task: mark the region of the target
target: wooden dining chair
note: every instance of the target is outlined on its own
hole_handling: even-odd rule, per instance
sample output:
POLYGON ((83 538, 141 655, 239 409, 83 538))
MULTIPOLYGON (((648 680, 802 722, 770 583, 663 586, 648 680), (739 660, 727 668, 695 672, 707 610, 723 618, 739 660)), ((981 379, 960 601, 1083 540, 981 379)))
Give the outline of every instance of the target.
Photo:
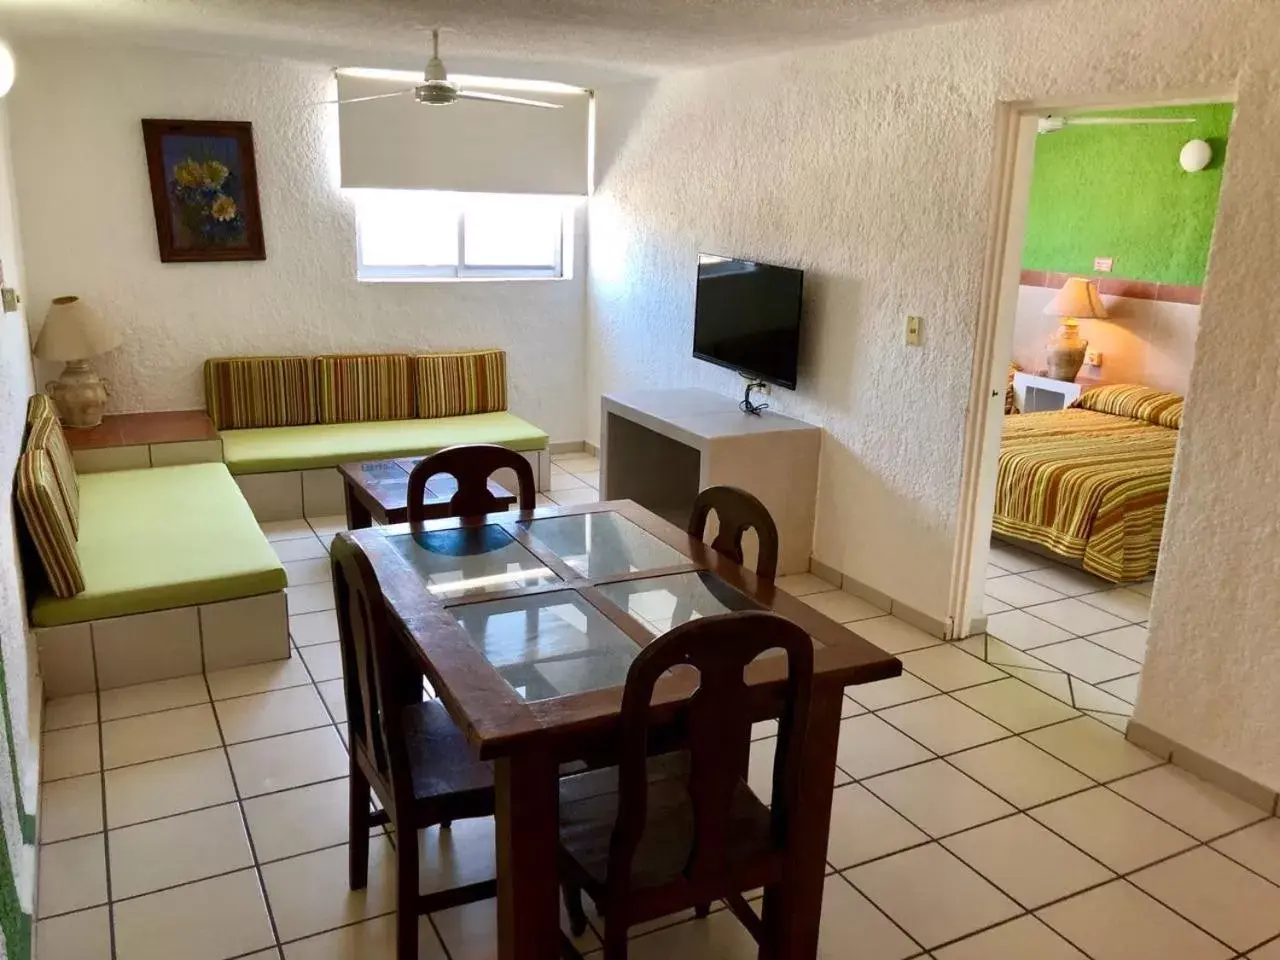
POLYGON ((439 701, 423 701, 422 674, 388 630, 384 598, 372 567, 360 548, 343 533, 332 541, 331 556, 349 727, 350 784, 349 886, 354 890, 367 887, 370 827, 388 822, 394 827, 397 887, 396 960, 417 960, 419 915, 496 895, 496 881, 492 879, 419 896, 418 831, 435 825, 446 828, 455 819, 488 817, 494 813, 492 766, 474 759, 462 734, 439 701), (371 790, 382 810, 371 812, 371 790))
POLYGON ((755 530, 758 543, 756 575, 771 581, 776 575, 779 544, 777 528, 768 510, 761 501, 747 491, 731 486, 714 486, 702 490, 696 498, 687 530, 690 535, 700 539, 704 538, 710 512, 714 510, 718 521, 718 530, 711 547, 737 564, 744 564, 743 539, 749 527, 755 530))
MULTIPOLYGON (((744 611, 703 618, 679 626, 645 646, 629 668, 620 714, 619 765, 562 779, 560 797, 560 872, 571 929, 578 936, 587 928, 581 893, 585 891, 604 918, 604 960, 625 960, 629 927, 691 907, 705 917, 712 902, 721 898, 761 945, 763 955, 771 954, 776 934, 747 905, 742 892, 783 883, 790 837, 804 822, 792 813, 800 784, 813 674, 813 644, 802 628, 769 612, 744 611), (788 662, 772 777, 772 808, 766 807, 746 785, 753 713, 743 671, 759 653, 781 647, 788 662), (674 723, 685 750, 652 757, 651 702, 656 684, 664 672, 681 665, 698 671, 698 686, 674 723)), ((577 956, 567 941, 564 952, 577 956)))
POLYGON ((458 486, 449 506, 449 516, 477 516, 506 509, 488 489, 489 478, 497 471, 505 468, 514 471, 517 481, 519 510, 532 510, 536 505, 536 482, 530 462, 521 454, 496 444, 470 444, 450 447, 425 458, 415 466, 409 477, 407 496, 407 515, 409 523, 420 523, 425 519, 424 508, 426 486, 431 477, 444 473, 455 477, 458 486))

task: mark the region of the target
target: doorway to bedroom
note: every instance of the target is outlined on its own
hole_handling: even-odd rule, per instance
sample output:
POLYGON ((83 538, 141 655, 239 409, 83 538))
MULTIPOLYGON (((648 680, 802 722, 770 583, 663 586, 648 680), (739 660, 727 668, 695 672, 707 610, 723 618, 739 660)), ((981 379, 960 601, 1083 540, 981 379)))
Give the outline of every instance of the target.
POLYGON ((1084 111, 1027 111, 1012 115, 1003 265, 988 334, 988 408, 982 439, 967 577, 961 577, 959 623, 970 625, 969 649, 1042 691, 1124 731, 1137 698, 1165 512, 1198 331, 1200 306, 1234 106, 1224 100, 1084 111))

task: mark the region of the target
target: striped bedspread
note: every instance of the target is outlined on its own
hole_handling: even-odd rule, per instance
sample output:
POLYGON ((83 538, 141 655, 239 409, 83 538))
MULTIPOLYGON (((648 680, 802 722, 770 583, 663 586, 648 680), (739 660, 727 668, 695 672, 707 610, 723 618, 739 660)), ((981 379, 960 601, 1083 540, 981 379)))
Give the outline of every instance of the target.
POLYGON ((1079 409, 1006 417, 999 459, 994 526, 996 533, 1030 541, 1067 558, 1080 560, 1085 570, 1114 581, 1140 580, 1155 571, 1178 431, 1142 420, 1079 409))

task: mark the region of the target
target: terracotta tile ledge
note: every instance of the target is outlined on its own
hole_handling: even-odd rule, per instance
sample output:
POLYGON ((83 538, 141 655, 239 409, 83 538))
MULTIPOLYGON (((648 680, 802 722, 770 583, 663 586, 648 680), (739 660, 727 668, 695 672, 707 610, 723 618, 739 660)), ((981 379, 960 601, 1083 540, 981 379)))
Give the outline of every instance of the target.
MULTIPOLYGON (((1202 286, 1168 284, 1132 279, 1105 277, 1096 277, 1100 293, 1105 295, 1164 302, 1199 305, 1201 301, 1202 286)), ((1072 274, 1029 270, 1022 270, 1020 285, 1059 289, 1072 274)))

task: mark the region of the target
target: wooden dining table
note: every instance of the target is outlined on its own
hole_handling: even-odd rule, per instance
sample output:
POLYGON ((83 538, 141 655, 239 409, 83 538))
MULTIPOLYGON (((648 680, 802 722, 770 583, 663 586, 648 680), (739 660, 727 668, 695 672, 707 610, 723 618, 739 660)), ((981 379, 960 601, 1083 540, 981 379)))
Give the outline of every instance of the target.
MULTIPOLYGON (((805 826, 788 850, 788 881, 766 891, 762 910, 779 925, 780 960, 815 960, 844 687, 898 676, 902 663, 851 631, 632 501, 617 501, 369 528, 347 534, 362 548, 376 572, 397 635, 479 757, 494 762, 498 937, 500 960, 556 960, 560 953, 559 889, 556 877, 560 764, 575 761, 610 763, 628 667, 644 644, 674 626, 696 617, 744 609, 769 609, 806 629, 815 645, 814 686, 798 806, 805 826)), ((746 675, 756 721, 779 716, 786 658, 765 654, 751 664, 746 675)), ((694 692, 696 680, 672 673, 659 684, 653 700, 655 729, 678 733, 679 706, 694 692)))

